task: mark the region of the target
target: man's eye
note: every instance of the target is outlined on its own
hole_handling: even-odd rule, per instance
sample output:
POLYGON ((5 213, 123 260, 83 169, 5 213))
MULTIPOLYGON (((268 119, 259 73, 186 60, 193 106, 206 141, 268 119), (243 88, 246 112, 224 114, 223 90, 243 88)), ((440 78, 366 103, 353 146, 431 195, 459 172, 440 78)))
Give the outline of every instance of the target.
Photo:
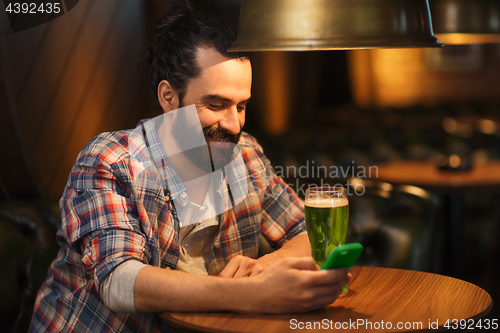
POLYGON ((241 111, 239 112, 244 111, 246 110, 246 106, 239 106, 237 107, 238 111, 241 111))
POLYGON ((217 105, 211 104, 207 104, 210 109, 215 110, 220 110, 224 108, 224 105, 217 105))

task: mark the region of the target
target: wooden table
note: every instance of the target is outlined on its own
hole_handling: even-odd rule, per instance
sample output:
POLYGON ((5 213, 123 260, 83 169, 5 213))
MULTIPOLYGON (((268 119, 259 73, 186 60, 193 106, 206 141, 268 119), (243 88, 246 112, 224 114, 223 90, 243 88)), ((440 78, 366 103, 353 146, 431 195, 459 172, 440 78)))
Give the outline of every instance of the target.
MULTIPOLYGON (((295 331, 316 323, 316 330, 313 325, 310 332, 323 331, 327 328, 339 329, 343 332, 394 332, 427 331, 430 327, 443 329, 447 321, 466 319, 475 323, 492 309, 492 299, 486 291, 470 283, 446 276, 416 271, 371 267, 354 267, 351 271, 353 276, 347 296, 339 298, 331 305, 322 309, 302 314, 268 315, 258 314, 241 314, 224 312, 204 313, 162 313, 161 317, 175 330, 181 332, 241 332, 245 333, 256 332, 284 332, 295 331), (398 323, 402 323, 403 328, 397 329, 398 323), (353 327, 353 323, 360 324, 353 327)), ((435 332, 439 329, 432 329, 428 331, 435 332)))
POLYGON ((442 196, 443 201, 444 229, 444 239, 442 243, 445 257, 445 273, 458 277, 462 277, 463 241, 463 228, 462 224, 463 200, 462 195, 467 191, 476 190, 485 191, 500 190, 500 161, 491 161, 487 163, 474 165, 471 171, 445 171, 439 170, 434 162, 408 161, 399 161, 377 165, 377 175, 372 169, 372 178, 395 184, 405 184, 419 186, 442 196))

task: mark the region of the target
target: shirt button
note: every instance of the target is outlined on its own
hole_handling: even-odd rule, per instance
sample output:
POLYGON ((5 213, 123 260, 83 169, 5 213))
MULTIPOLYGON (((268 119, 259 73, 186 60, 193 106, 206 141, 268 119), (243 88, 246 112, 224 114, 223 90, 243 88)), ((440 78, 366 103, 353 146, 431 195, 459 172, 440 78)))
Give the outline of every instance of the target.
POLYGON ((206 207, 205 205, 201 207, 200 210, 201 211, 206 211, 207 209, 207 205, 206 207))
POLYGON ((182 192, 180 195, 181 198, 184 198, 188 195, 184 192, 182 192))
POLYGON ((165 195, 165 200, 167 201, 171 200, 170 199, 169 195, 165 195))

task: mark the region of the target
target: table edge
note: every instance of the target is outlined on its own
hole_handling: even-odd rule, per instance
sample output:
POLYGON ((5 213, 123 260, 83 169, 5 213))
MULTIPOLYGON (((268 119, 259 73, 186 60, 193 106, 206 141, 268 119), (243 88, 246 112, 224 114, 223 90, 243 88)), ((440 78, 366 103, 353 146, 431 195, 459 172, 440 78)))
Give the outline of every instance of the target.
MULTIPOLYGON (((406 269, 385 267, 367 266, 355 266, 351 268, 358 274, 364 270, 362 269, 375 270, 383 270, 404 271, 417 272, 426 275, 434 275, 460 281, 461 282, 469 284, 479 289, 488 295, 489 301, 489 305, 481 312, 465 320, 476 320, 489 314, 493 307, 493 300, 490 294, 483 288, 473 283, 450 276, 435 273, 406 269)), ((173 324, 174 328, 183 332, 189 333, 193 332, 216 333, 238 333, 240 332, 229 330, 213 329, 195 325, 178 319, 171 316, 172 313, 187 313, 185 312, 164 312, 158 313, 163 322, 167 322, 167 325, 173 324)), ((417 330, 407 331, 405 332, 434 332, 449 331, 444 326, 440 326, 436 329, 417 330)), ((229 311, 207 311, 207 312, 220 313, 227 312, 229 311)), ((238 313, 236 312, 228 312, 231 313, 238 313)))

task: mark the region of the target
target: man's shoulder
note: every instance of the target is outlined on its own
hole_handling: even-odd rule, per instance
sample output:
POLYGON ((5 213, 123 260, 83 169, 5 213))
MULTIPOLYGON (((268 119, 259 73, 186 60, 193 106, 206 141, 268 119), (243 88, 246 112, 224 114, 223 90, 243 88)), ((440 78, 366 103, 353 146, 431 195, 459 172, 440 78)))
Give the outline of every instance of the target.
MULTIPOLYGON (((132 140, 136 131, 136 129, 132 129, 109 132, 106 132, 99 134, 90 140, 78 155, 77 160, 80 163, 93 165, 105 163, 112 164, 124 159, 128 159, 133 148, 132 140)), ((135 135, 141 138, 142 140, 142 135, 135 135)))
POLYGON ((101 148, 108 147, 106 148, 113 147, 122 147, 127 148, 128 144, 129 137, 132 130, 120 130, 122 131, 104 132, 97 135, 89 141, 85 148, 92 148, 101 147, 101 148))
POLYGON ((262 153, 263 153, 263 150, 256 138, 246 132, 242 132, 239 143, 238 143, 243 149, 248 148, 256 150, 262 153))

